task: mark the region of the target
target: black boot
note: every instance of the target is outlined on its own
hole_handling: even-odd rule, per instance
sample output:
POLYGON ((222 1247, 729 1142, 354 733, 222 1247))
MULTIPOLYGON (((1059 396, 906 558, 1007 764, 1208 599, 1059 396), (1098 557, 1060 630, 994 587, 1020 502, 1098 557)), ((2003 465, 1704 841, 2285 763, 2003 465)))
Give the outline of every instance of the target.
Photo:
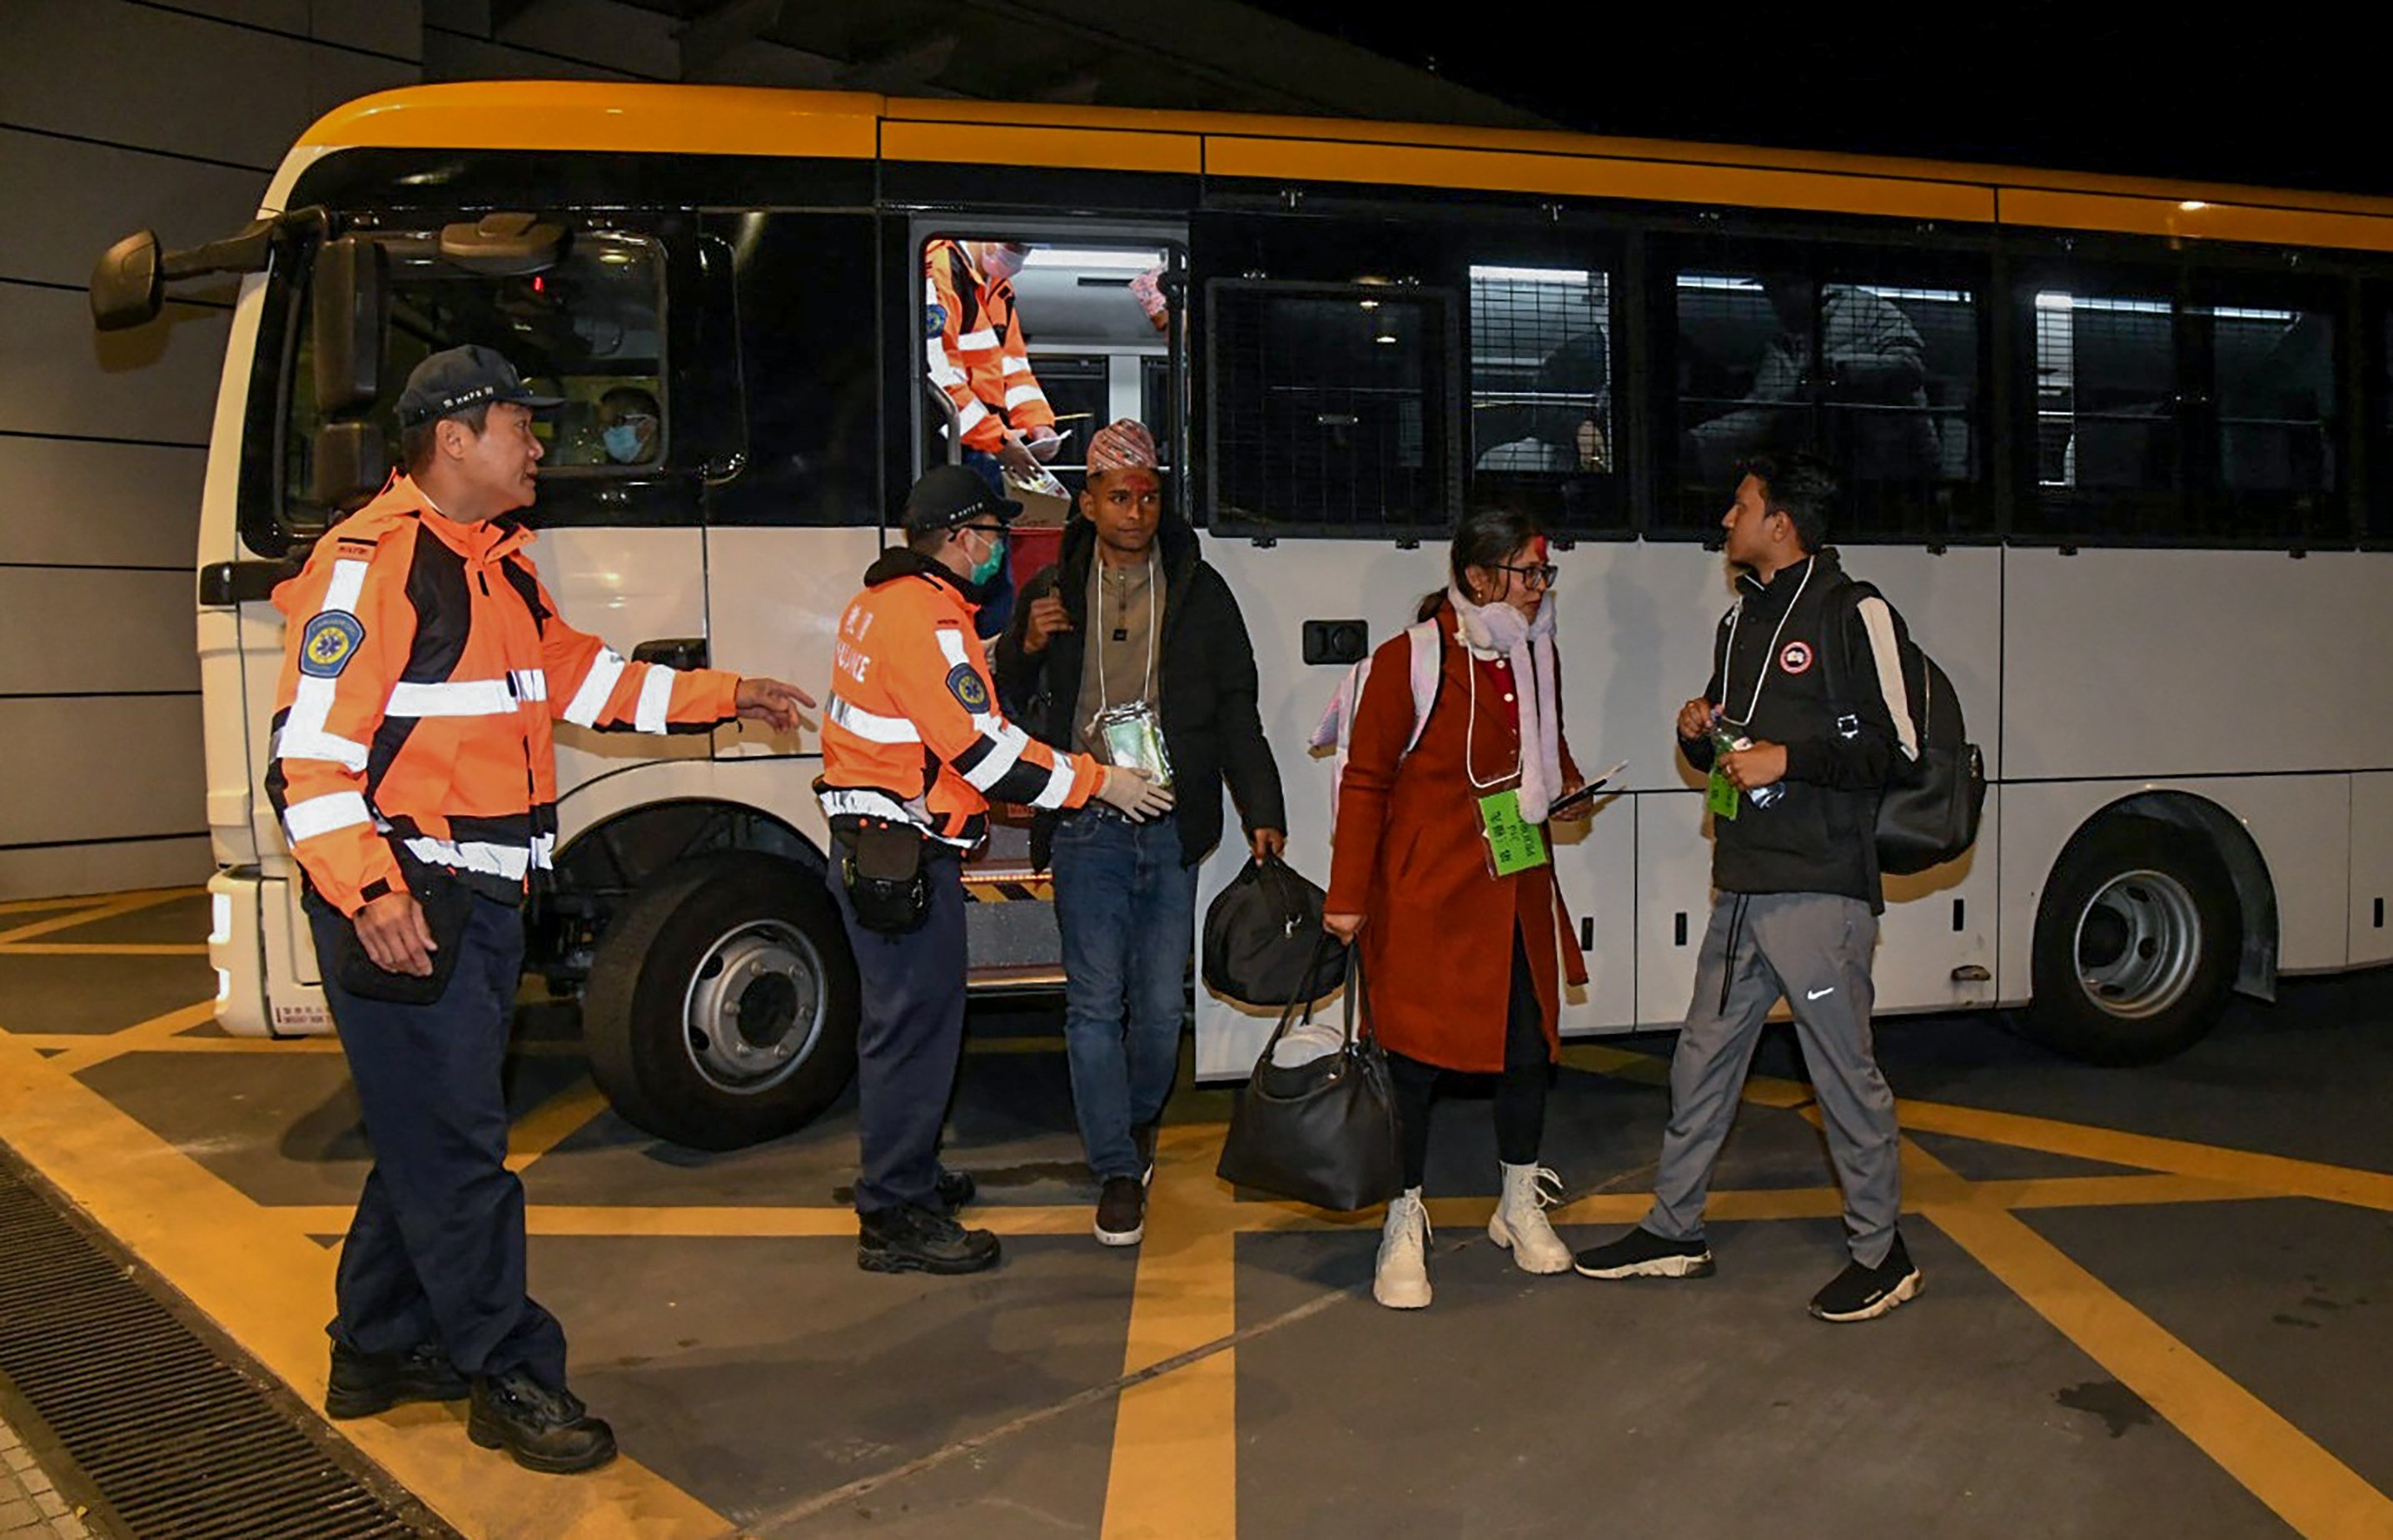
POLYGON ((324 1405, 328 1417, 348 1419, 381 1414, 402 1403, 455 1401, 467 1395, 471 1387, 438 1347, 426 1343, 406 1353, 371 1354, 335 1339, 332 1342, 329 1378, 324 1405))
POLYGON ((577 1473, 601 1467, 615 1457, 618 1448, 609 1424, 589 1415, 582 1403, 569 1391, 545 1387, 519 1369, 475 1379, 467 1434, 480 1447, 505 1450, 518 1465, 543 1473, 577 1473))
POLYGON ((921 1272, 937 1274, 971 1273, 995 1266, 1000 1259, 1000 1244, 993 1233, 986 1230, 966 1230, 948 1215, 902 1204, 896 1207, 860 1215, 858 1266, 865 1271, 883 1272, 921 1272))

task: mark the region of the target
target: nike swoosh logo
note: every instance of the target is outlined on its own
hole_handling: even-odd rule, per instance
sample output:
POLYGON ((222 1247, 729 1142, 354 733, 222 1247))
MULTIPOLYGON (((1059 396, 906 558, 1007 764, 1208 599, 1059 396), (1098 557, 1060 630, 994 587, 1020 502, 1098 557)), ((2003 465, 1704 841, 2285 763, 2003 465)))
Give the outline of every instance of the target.
POLYGON ((1807 1001, 1815 1001, 1835 992, 1834 985, 1830 987, 1815 991, 1809 991, 1806 996, 1807 1001))

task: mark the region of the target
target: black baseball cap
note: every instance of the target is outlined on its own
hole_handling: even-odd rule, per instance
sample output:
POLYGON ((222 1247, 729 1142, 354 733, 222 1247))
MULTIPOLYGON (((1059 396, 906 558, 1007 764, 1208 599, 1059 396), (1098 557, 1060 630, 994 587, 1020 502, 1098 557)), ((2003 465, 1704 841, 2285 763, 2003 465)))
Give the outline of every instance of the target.
POLYGON ((397 416, 402 430, 470 411, 491 402, 512 402, 539 411, 563 405, 563 398, 539 395, 528 389, 515 367, 495 350, 477 345, 467 345, 435 353, 419 363, 410 374, 398 402, 397 416))
POLYGON ((961 464, 946 464, 935 467, 921 477, 908 494, 903 512, 903 525, 910 535, 958 528, 981 517, 993 517, 1006 524, 1022 512, 1023 503, 999 496, 978 474, 961 464))

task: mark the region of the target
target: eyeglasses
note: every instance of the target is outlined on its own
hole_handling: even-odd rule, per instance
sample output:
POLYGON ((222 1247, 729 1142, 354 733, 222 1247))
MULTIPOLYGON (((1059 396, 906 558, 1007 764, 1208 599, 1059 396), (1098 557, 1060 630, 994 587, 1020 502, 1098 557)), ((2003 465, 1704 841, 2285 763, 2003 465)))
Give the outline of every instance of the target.
POLYGON ((1550 563, 1515 565, 1495 564, 1490 569, 1507 572, 1520 578, 1525 585, 1537 589, 1550 589, 1555 585, 1559 573, 1558 568, 1550 563))

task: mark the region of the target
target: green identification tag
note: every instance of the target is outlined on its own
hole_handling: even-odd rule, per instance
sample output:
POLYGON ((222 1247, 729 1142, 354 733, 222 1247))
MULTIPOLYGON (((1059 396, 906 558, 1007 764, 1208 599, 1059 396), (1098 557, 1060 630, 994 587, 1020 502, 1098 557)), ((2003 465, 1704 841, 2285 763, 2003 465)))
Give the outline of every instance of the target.
POLYGON ((1479 799, 1478 807, 1496 877, 1506 877, 1547 864, 1548 854, 1543 834, 1539 827, 1523 817, 1516 788, 1479 799))
POLYGON ((1717 762, 1708 777, 1706 792, 1706 805, 1715 817, 1733 821, 1739 816, 1740 792, 1727 778, 1717 762))

